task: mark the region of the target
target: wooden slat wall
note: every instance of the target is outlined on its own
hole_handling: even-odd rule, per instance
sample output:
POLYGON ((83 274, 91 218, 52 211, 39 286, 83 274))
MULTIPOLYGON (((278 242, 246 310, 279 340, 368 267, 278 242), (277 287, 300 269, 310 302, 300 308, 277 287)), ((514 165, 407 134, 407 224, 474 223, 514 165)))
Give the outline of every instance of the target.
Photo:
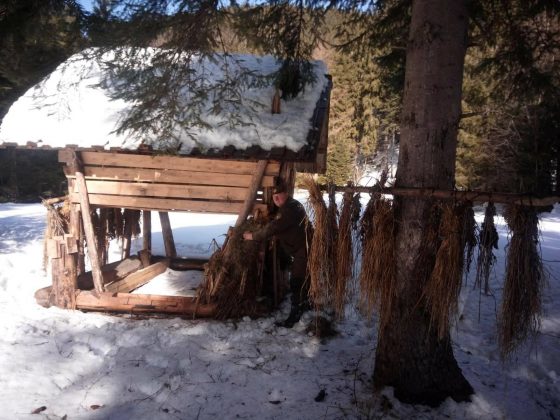
MULTIPOLYGON (((85 176, 90 203, 97 206, 169 211, 176 210, 238 214, 243 206, 252 177, 257 167, 257 162, 192 158, 188 157, 139 155, 109 152, 80 152, 85 176)), ((268 162, 259 190, 272 186, 280 170, 280 164, 276 162, 268 162)), ((69 165, 72 161, 72 150, 64 149, 59 152, 59 161, 69 165)), ((70 167, 66 165, 65 172, 71 187, 75 176, 70 167)), ((266 207, 259 196, 255 203, 255 209, 262 209, 266 207)), ((72 202, 79 202, 77 194, 71 192, 72 202)))

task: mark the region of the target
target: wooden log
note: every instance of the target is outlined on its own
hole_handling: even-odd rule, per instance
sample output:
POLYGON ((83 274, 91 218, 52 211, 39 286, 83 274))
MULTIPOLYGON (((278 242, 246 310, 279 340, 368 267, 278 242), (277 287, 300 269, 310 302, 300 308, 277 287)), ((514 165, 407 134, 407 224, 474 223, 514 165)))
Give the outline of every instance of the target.
POLYGON ((164 261, 155 263, 139 270, 129 275, 123 279, 105 285, 106 291, 115 293, 120 292, 130 292, 139 287, 147 283, 156 276, 166 271, 169 265, 169 259, 164 261))
POLYGON ((161 261, 165 259, 169 259, 169 268, 179 271, 187 271, 191 270, 202 271, 205 269, 205 265, 209 261, 206 259, 186 258, 175 257, 170 259, 166 257, 162 256, 152 256, 151 261, 154 262, 161 261))
POLYGON ((145 268, 151 265, 151 254, 150 250, 146 249, 144 249, 138 252, 138 256, 142 264, 142 267, 145 268))
MULTIPOLYGON (((134 256, 123 260, 108 264, 101 267, 103 274, 103 278, 106 283, 114 282, 120 280, 142 268, 142 263, 138 257, 134 256)), ((78 288, 82 290, 91 290, 93 287, 93 280, 92 271, 81 273, 78 277, 78 288)))
POLYGON ((151 234, 152 236, 151 215, 151 210, 142 210, 142 223, 143 245, 143 249, 151 252, 152 246, 152 241, 151 234))
MULTIPOLYGON (((100 194, 90 194, 89 198, 91 205, 120 208, 126 208, 144 210, 155 210, 170 211, 174 210, 233 214, 239 214, 243 206, 243 202, 234 202, 203 200, 191 200, 156 198, 146 197, 120 196, 100 194)), ((255 203, 254 209, 266 210, 266 206, 261 203, 255 203)), ((71 197, 72 202, 79 203, 79 196, 76 194, 72 194, 71 197)))
POLYGON ((94 287, 97 292, 103 292, 103 280, 100 261, 97 249, 97 245, 95 239, 95 235, 90 215, 91 211, 85 179, 81 170, 81 164, 77 152, 73 152, 72 166, 75 172, 77 192, 78 192, 81 209, 82 217, 90 262, 92 268, 94 287))
POLYGON ((166 253, 166 257, 172 258, 176 257, 176 250, 172 231, 169 218, 169 214, 166 212, 159 212, 160 219, 162 230, 163 240, 166 253))
MULTIPOLYGON (((119 167, 148 168, 166 170, 184 170, 228 174, 253 174, 257 165, 256 162, 220 159, 213 159, 173 156, 158 156, 108 152, 81 152, 82 160, 85 166, 94 165, 109 167, 119 167)), ((59 152, 59 162, 64 162, 68 163, 73 161, 72 151, 68 149, 64 149, 59 152)), ((280 167, 279 163, 275 162, 271 162, 266 175, 277 175, 280 167)))
MULTIPOLYGON (((453 199, 459 201, 469 201, 479 203, 489 202, 507 204, 507 203, 531 206, 548 206, 560 202, 560 195, 552 195, 544 197, 539 197, 528 194, 501 193, 497 192, 479 191, 463 191, 441 190, 426 188, 398 188, 394 187, 390 188, 379 188, 359 186, 335 186, 335 191, 343 192, 366 193, 372 193, 374 192, 386 195, 395 195, 409 197, 417 197, 443 199, 453 199)), ((321 190, 327 190, 327 185, 320 185, 321 190)))
POLYGON ((216 311, 216 305, 212 304, 201 304, 197 303, 197 298, 193 297, 173 296, 150 295, 123 293, 112 293, 106 292, 98 293, 94 293, 90 291, 79 291, 76 296, 76 304, 77 308, 83 310, 104 311, 134 313, 168 313, 184 315, 191 315, 197 317, 211 317, 215 315, 216 311))
MULTIPOLYGON (((182 170, 135 168, 84 166, 84 174, 86 181, 93 180, 103 180, 126 181, 159 183, 166 184, 208 185, 217 186, 248 187, 252 179, 252 174, 240 174, 209 172, 202 172, 182 170)), ((266 172, 271 174, 263 176, 261 184, 262 188, 274 186, 274 177, 277 175, 271 167, 267 167, 266 172)), ((65 167, 65 173, 68 178, 73 179, 75 174, 65 167)))
POLYGON ((55 305, 54 295, 52 286, 48 286, 37 290, 34 295, 37 303, 38 304, 46 308, 48 308, 55 305))
POLYGON ((255 171, 254 175, 248 190, 246 193, 246 196, 244 204, 235 224, 235 228, 239 226, 245 221, 252 210, 254 205, 258 190, 259 186, 261 185, 261 181, 268 163, 266 160, 260 160, 255 171))
POLYGON ((54 296, 54 304, 60 308, 71 309, 75 308, 75 293, 77 282, 77 273, 76 254, 68 254, 66 247, 66 242, 63 237, 55 237, 60 251, 60 258, 54 258, 51 260, 52 268, 52 278, 53 280, 52 289, 54 296))

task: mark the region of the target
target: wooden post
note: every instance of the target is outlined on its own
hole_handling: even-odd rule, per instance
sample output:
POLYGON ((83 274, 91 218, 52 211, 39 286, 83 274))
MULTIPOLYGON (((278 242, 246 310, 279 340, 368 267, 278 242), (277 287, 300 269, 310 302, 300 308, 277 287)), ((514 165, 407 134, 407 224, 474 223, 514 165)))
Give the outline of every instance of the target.
POLYGON ((60 308, 71 309, 75 308, 75 294, 77 282, 77 275, 76 258, 78 249, 76 239, 73 235, 68 234, 64 236, 57 236, 49 240, 48 252, 51 259, 53 284, 52 288, 54 295, 54 304, 60 308))
POLYGON ((79 197, 83 222, 87 245, 88 253, 92 269, 93 280, 95 289, 98 292, 102 292, 104 288, 103 278, 102 274, 93 225, 91 219, 91 212, 86 183, 83 173, 82 165, 77 152, 73 152, 73 156, 72 169, 76 177, 76 187, 79 197))
POLYGON ((124 209, 124 219, 125 227, 124 234, 122 242, 122 259, 126 259, 126 258, 130 257, 131 246, 132 230, 132 225, 133 211, 128 209, 124 209))
POLYGON ((244 222, 251 211, 253 207, 257 193, 262 181, 268 162, 267 160, 260 160, 258 163, 250 185, 247 194, 243 207, 237 219, 235 227, 239 226, 244 222))
POLYGON ((80 210, 78 205, 71 205, 70 220, 70 233, 77 241, 78 252, 76 256, 77 260, 77 276, 85 272, 85 261, 83 237, 83 232, 81 220, 80 210))
POLYGON ((166 212, 159 212, 163 238, 167 258, 175 258, 177 254, 176 255, 176 250, 172 231, 169 218, 169 214, 166 212))
POLYGON ((142 228, 143 238, 143 250, 151 251, 152 245, 151 232, 152 234, 151 223, 151 210, 142 210, 142 220, 143 224, 142 228))

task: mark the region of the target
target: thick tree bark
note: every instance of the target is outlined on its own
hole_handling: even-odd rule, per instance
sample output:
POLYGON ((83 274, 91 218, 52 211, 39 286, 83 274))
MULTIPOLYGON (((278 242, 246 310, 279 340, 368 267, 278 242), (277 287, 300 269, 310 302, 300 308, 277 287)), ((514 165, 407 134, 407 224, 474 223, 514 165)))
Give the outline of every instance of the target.
MULTIPOLYGON (((468 19, 465 0, 414 0, 412 10, 412 18, 407 56, 399 161, 396 179, 396 187, 452 189, 454 184, 457 132, 461 108, 461 91, 468 19)), ((394 386, 396 397, 405 402, 437 405, 449 396, 457 400, 467 400, 473 390, 462 374, 453 355, 449 334, 439 340, 435 327, 430 329, 430 311, 422 302, 422 290, 431 273, 435 259, 436 245, 430 246, 425 234, 435 222, 431 216, 431 200, 419 198, 397 197, 395 201, 396 239, 396 257, 395 292, 390 317, 384 328, 380 331, 375 363, 374 382, 377 389, 386 386, 394 386)))

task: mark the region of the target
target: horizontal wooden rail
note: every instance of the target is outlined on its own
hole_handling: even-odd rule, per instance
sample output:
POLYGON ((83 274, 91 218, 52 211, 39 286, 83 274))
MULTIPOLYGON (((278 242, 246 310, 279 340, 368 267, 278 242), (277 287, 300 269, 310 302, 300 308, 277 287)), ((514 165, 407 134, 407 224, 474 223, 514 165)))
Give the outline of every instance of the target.
MULTIPOLYGON (((539 197, 528 194, 523 194, 505 193, 482 191, 466 191, 444 190, 425 188, 407 188, 389 187, 381 188, 377 187, 351 186, 334 186, 335 191, 339 192, 370 193, 378 193, 386 195, 395 195, 403 197, 410 197, 446 199, 453 199, 461 201, 505 203, 533 206, 548 206, 560 202, 560 195, 554 195, 543 197, 539 197)), ((321 184, 320 188, 325 191, 330 187, 321 184)))

